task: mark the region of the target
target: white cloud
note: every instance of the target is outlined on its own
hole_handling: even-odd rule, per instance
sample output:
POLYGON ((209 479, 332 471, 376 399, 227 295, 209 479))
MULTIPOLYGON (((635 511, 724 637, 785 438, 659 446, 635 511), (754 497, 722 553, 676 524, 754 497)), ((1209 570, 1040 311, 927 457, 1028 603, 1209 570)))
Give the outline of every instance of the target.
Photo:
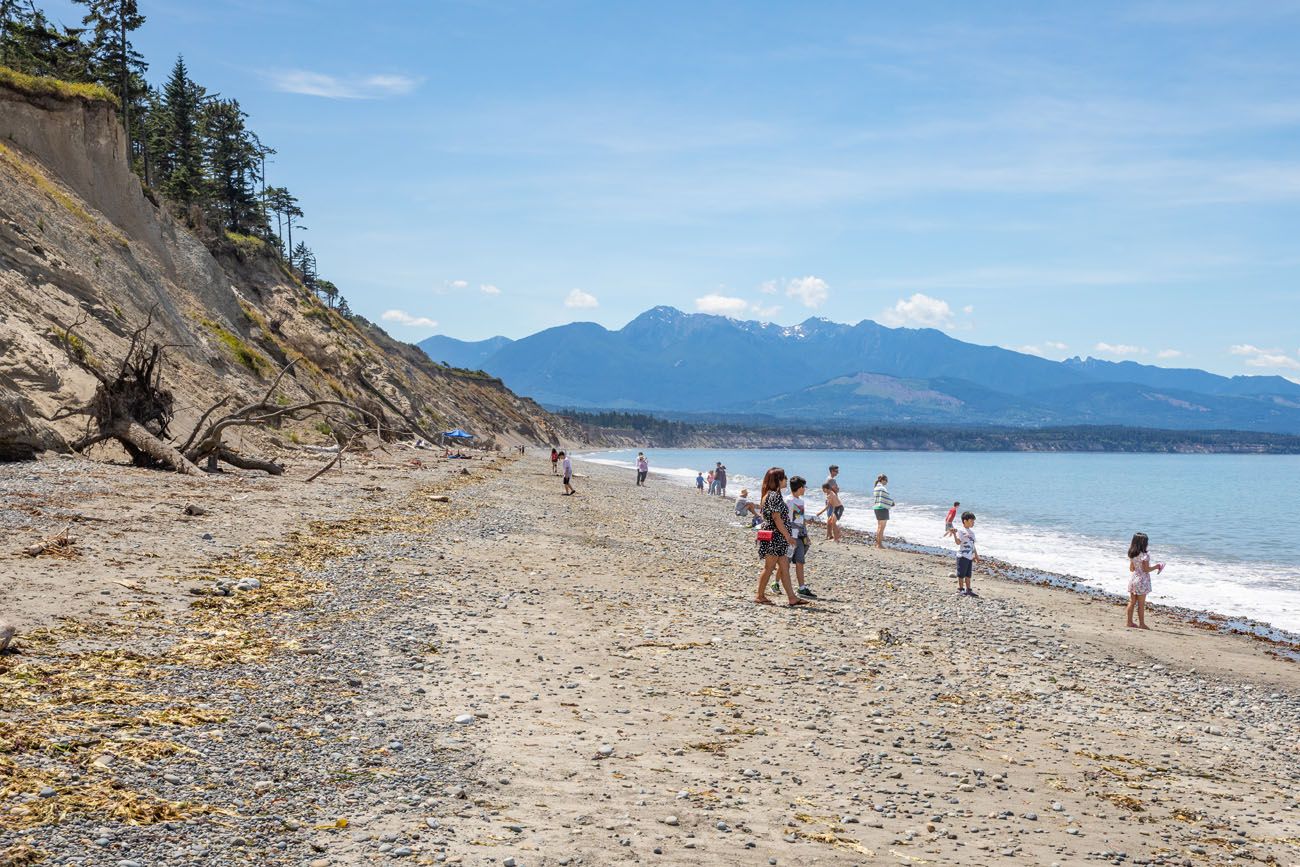
POLYGON ((809 276, 793 279, 786 285, 786 296, 794 298, 798 298, 805 307, 816 308, 827 300, 829 287, 826 281, 820 278, 809 275, 809 276))
POLYGON ((1184 355, 1182 351, 1174 349, 1163 349, 1157 352, 1157 359, 1171 359, 1178 358, 1184 355))
POLYGON ((738 316, 743 314, 750 308, 750 304, 742 298, 727 296, 715 293, 710 293, 695 300, 695 307, 699 312, 731 316, 738 316))
POLYGON ((1103 342, 1098 342, 1093 349, 1104 354, 1119 356, 1142 354, 1147 351, 1143 348, 1136 346, 1124 344, 1114 344, 1103 342))
POLYGON ((595 296, 582 290, 575 288, 570 291, 566 297, 564 303, 566 307, 573 308, 593 308, 598 307, 598 301, 595 296))
POLYGON ((907 299, 899 299, 894 306, 883 313, 880 318, 885 324, 897 327, 903 326, 914 327, 947 328, 954 326, 953 312, 948 302, 917 292, 907 299))
POLYGON ((455 290, 463 290, 469 287, 468 281, 464 280, 451 280, 446 283, 448 288, 455 290))
POLYGON ((758 303, 751 304, 751 311, 758 319, 769 321, 777 315, 782 309, 780 305, 771 305, 765 306, 758 303))
POLYGON ((778 282, 774 280, 770 280, 760 284, 759 291, 764 294, 771 295, 778 293, 778 282))
POLYGON ((373 99, 408 94, 419 85, 418 79, 402 75, 378 74, 344 77, 297 69, 270 72, 266 75, 272 86, 279 91, 333 99, 373 99))
POLYGON ((1062 342, 1049 340, 1047 341, 1042 341, 1041 344, 1027 344, 1016 348, 1017 351, 1024 353, 1043 357, 1047 357, 1051 354, 1059 354, 1064 352, 1068 349, 1068 345, 1062 342))
POLYGON ((391 309, 381 313, 381 319, 386 322, 391 322, 410 327, 431 328, 436 328, 439 324, 434 320, 426 317, 416 316, 399 309, 391 309))
POLYGON ((1230 354, 1244 357, 1246 366, 1265 368, 1300 369, 1300 361, 1288 355, 1282 349, 1264 349, 1248 344, 1240 344, 1229 347, 1230 354))
POLYGON ((973 314, 974 310, 974 305, 967 305, 963 307, 963 312, 968 315, 973 314))
POLYGON ((495 284, 480 284, 479 289, 483 294, 491 296, 496 296, 501 294, 501 290, 495 284))

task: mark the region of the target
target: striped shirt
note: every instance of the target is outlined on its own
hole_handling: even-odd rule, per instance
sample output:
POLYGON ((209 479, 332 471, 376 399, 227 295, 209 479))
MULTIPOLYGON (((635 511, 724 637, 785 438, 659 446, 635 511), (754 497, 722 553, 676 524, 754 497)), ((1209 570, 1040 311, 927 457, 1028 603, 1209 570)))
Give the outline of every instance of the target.
POLYGON ((885 485, 877 484, 874 490, 873 509, 885 509, 893 507, 895 503, 884 486, 885 485))

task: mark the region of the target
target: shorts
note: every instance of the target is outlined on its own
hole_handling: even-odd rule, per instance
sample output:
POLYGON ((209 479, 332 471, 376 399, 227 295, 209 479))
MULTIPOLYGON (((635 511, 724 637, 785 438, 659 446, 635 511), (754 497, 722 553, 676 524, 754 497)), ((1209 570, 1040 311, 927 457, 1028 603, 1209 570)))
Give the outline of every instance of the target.
POLYGON ((808 546, 806 542, 806 537, 801 536, 796 539, 796 543, 790 555, 791 562, 795 564, 804 564, 806 561, 806 554, 808 550, 808 546))
POLYGON ((834 507, 834 515, 837 520, 841 519, 844 513, 844 508, 843 504, 838 506, 834 507))
POLYGON ((571 485, 571 475, 565 475, 563 478, 563 485, 571 485))
POLYGON ((957 577, 969 579, 972 575, 973 563, 973 559, 962 557, 957 557, 957 577))
POLYGON ((876 508, 874 510, 877 521, 885 521, 889 520, 890 514, 888 508, 876 508))
POLYGON ((945 531, 950 531, 954 529, 953 523, 950 521, 945 521, 945 531))

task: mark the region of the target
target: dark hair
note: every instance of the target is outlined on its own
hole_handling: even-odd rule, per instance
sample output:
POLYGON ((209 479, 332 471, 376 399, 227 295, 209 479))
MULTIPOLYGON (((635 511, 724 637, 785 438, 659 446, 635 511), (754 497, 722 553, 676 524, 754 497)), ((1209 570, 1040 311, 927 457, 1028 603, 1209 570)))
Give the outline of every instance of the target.
POLYGON ((962 522, 969 520, 975 520, 976 517, 974 513, 970 511, 967 511, 962 514, 961 518, 962 522))
POLYGON ((807 482, 802 476, 795 476, 789 479, 789 484, 792 494, 796 491, 807 487, 807 482))
POLYGON ((1146 553, 1148 549, 1149 541, 1147 534, 1140 532, 1134 534, 1128 550, 1128 557, 1131 559, 1137 557, 1139 554, 1146 553))
POLYGON ((839 470, 839 469, 838 465, 830 465, 828 469, 828 472, 835 472, 839 470))
POLYGON ((888 479, 887 475, 882 473, 878 476, 876 480, 876 484, 888 483, 888 479))
POLYGON ((953 506, 954 508, 960 506, 960 502, 958 501, 954 501, 953 506))
POLYGON ((558 456, 565 456, 565 452, 563 451, 559 451, 558 454, 558 456))
POLYGON ((824 491, 831 491, 831 486, 829 482, 822 484, 821 489, 824 491))
POLYGON ((782 483, 787 477, 783 468, 776 467, 772 467, 765 474, 762 484, 760 499, 765 500, 769 492, 774 491, 779 491, 782 483))

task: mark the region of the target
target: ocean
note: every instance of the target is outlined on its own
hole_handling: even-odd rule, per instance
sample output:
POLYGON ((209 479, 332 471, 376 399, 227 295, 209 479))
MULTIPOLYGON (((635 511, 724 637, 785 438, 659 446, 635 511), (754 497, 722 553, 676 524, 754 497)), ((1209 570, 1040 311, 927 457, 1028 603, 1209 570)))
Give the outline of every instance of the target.
MULTIPOLYGON (((1018 565, 1070 576, 1082 584, 1125 596, 1127 591, 1127 545, 1135 531, 1150 535, 1153 560, 1168 563, 1163 575, 1155 575, 1149 601, 1258 620, 1295 634, 1300 632, 1300 456, 917 452, 788 450, 664 449, 647 451, 653 477, 693 486, 697 469, 707 472, 718 460, 728 467, 728 494, 732 499, 746 486, 755 498, 763 472, 773 465, 809 479, 810 514, 821 507, 820 487, 832 462, 838 465, 845 526, 874 531, 875 521, 870 508, 873 481, 881 471, 890 477, 889 490, 896 503, 886 533, 922 547, 952 551, 943 535, 943 517, 954 499, 976 514, 980 553, 1018 565)), ((636 449, 582 454, 580 460, 632 468, 636 449)))

